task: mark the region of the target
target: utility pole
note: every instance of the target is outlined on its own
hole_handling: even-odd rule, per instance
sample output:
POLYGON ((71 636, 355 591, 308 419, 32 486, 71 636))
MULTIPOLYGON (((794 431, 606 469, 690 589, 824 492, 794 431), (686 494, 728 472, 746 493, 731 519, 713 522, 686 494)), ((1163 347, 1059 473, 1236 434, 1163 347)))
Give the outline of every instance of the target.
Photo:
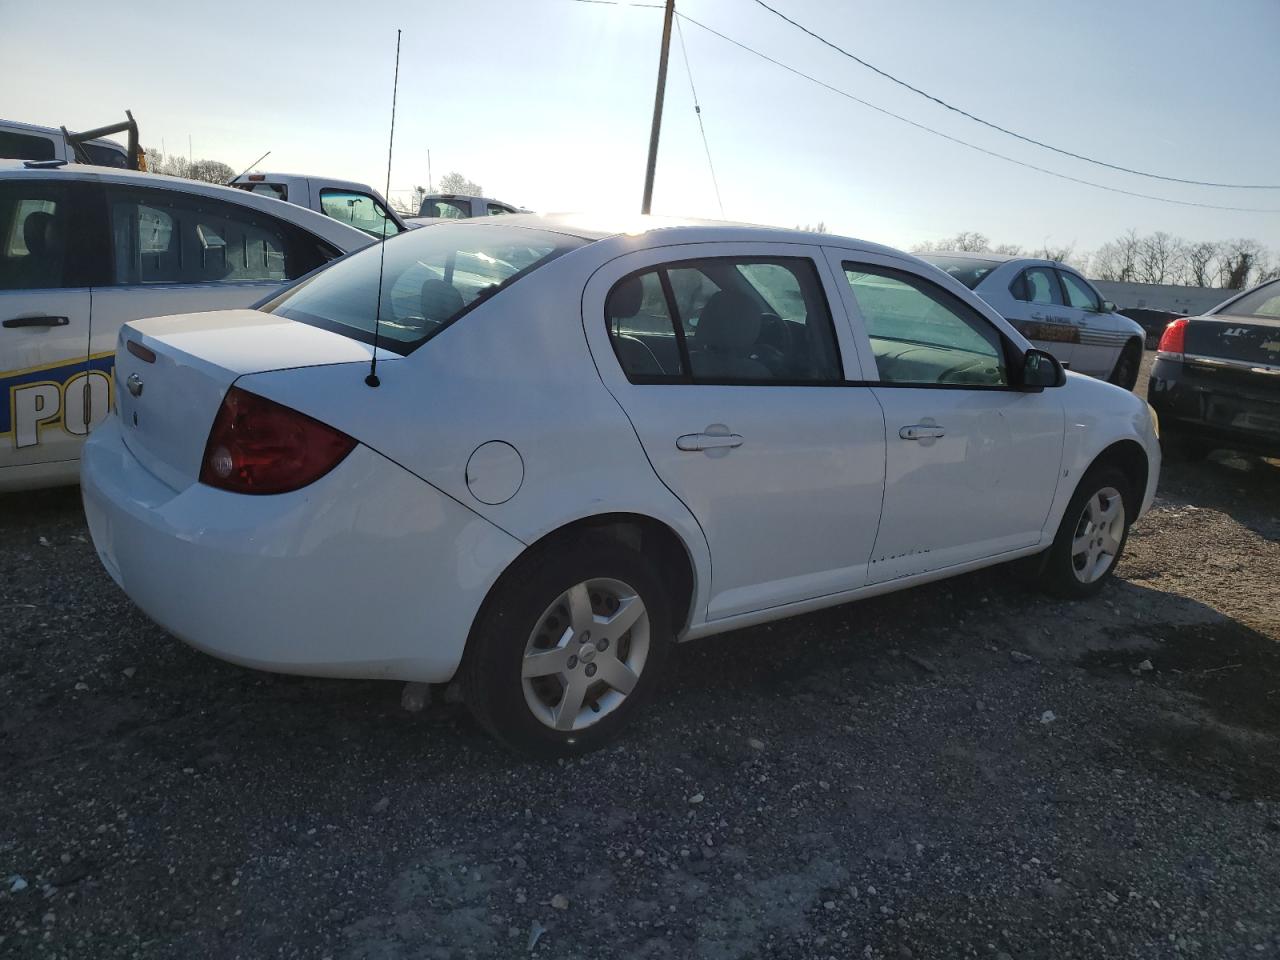
POLYGON ((670 41, 675 0, 666 0, 662 38, 653 118, 652 122, 641 214, 650 214, 664 98, 670 41))

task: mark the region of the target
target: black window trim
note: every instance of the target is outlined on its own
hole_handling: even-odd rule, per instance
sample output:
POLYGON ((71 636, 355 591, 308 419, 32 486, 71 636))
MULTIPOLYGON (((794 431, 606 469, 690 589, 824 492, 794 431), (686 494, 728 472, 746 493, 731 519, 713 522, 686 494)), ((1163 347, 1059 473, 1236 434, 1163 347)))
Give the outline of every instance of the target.
POLYGON ((605 298, 606 307, 614 290, 626 281, 651 273, 658 275, 677 342, 683 373, 655 375, 633 374, 628 371, 618 354, 607 313, 603 317, 607 336, 619 368, 630 384, 644 386, 653 385, 791 387, 839 387, 862 384, 843 378, 844 363, 834 316, 824 287, 823 276, 816 257, 810 254, 737 256, 730 254, 687 258, 661 262, 633 270, 612 283, 605 298), (735 265, 745 263, 776 263, 789 260, 807 261, 813 269, 813 274, 831 332, 836 361, 841 377, 829 380, 812 380, 694 377, 678 308, 667 271, 711 260, 728 261, 735 265))

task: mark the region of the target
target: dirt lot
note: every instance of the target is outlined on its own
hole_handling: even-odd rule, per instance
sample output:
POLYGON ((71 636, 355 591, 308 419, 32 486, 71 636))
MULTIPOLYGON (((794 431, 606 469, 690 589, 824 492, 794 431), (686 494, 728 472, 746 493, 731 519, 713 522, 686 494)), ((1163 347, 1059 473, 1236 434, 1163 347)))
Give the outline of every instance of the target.
POLYGON ((36 957, 563 958, 1280 957, 1280 465, 1256 459, 1168 465, 1155 510, 1134 530, 1119 579, 1094 601, 1071 606, 1024 592, 1000 569, 679 648, 668 683, 640 726, 616 748, 569 764, 519 762, 495 747, 455 704, 403 712, 398 684, 304 680, 259 674, 220 663, 172 641, 134 609, 97 565, 74 490, 0 500, 0 956, 36 957))

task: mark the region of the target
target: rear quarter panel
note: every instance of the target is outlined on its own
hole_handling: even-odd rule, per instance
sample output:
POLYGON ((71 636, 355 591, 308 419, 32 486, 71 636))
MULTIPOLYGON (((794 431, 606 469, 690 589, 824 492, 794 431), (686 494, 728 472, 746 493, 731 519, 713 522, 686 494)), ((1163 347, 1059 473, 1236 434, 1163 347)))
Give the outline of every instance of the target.
POLYGON ((586 249, 559 258, 463 316, 405 359, 380 366, 381 387, 365 386, 366 368, 348 364, 271 372, 242 377, 238 385, 300 410, 346 432, 410 470, 527 545, 573 521, 611 513, 636 513, 662 521, 674 530, 689 553, 695 572, 694 612, 705 610, 711 560, 701 530, 685 506, 658 480, 627 418, 601 381, 586 344, 580 314, 580 295, 596 259, 576 256, 586 249), (480 445, 496 439, 517 448, 524 475, 517 493, 502 504, 483 503, 471 494, 466 475, 468 460, 480 445))

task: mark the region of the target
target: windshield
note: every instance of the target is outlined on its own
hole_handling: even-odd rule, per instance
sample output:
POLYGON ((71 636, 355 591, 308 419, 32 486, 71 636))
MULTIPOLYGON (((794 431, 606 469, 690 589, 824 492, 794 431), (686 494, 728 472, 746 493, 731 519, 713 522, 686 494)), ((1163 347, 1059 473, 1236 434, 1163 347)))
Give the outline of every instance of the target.
POLYGON ((1280 319, 1280 281, 1272 281, 1246 294, 1224 306, 1217 312, 1227 315, 1252 316, 1267 318, 1280 319))
POLYGON ((972 290, 989 274, 1002 264, 982 259, 963 257, 925 255, 921 258, 936 266, 972 290))
POLYGON ((380 262, 382 245, 376 244, 336 262, 267 304, 268 312, 372 343, 379 272, 383 275, 377 345, 406 355, 481 301, 508 287, 523 276, 560 255, 586 243, 581 239, 544 231, 499 225, 487 220, 468 225, 443 224, 407 232, 385 243, 385 264, 380 262))

